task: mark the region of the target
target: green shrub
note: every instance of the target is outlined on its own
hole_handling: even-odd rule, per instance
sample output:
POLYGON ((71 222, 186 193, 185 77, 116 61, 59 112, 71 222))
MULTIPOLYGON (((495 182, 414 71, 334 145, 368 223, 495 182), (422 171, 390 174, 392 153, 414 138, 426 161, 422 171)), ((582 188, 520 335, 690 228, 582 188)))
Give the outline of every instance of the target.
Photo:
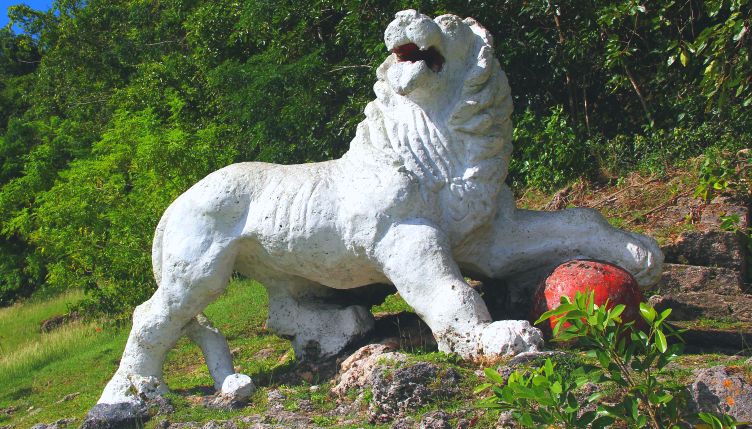
POLYGON ((594 164, 591 153, 585 141, 581 140, 567 117, 562 106, 553 107, 547 116, 538 116, 528 109, 520 116, 516 118, 514 133, 515 152, 510 163, 510 177, 515 187, 531 187, 546 190, 551 190, 564 185, 580 176, 591 174, 594 164))
MULTIPOLYGON (((645 303, 640 303, 640 314, 646 327, 640 329, 635 322, 622 323, 621 315, 626 306, 618 305, 612 307, 594 305, 592 290, 589 294, 577 293, 574 300, 562 296, 561 306, 543 314, 536 323, 550 319, 555 320, 554 341, 565 342, 576 341, 588 350, 587 354, 598 362, 597 366, 582 366, 571 371, 557 371, 557 367, 548 359, 541 368, 515 371, 506 383, 494 369, 487 369, 486 373, 491 383, 479 387, 478 392, 492 387, 493 396, 482 401, 482 405, 508 411, 524 427, 603 428, 618 422, 630 428, 678 428, 685 416, 682 412, 685 400, 682 387, 661 382, 658 378, 669 363, 677 358, 682 348, 681 342, 669 344, 670 337, 680 338, 678 332, 664 322, 671 312, 669 308, 660 313, 645 303), (607 386, 616 387, 619 399, 609 404, 597 404, 592 411, 582 412, 584 404, 597 403, 607 386), (589 382, 600 385, 600 389, 580 403, 577 396, 577 389, 589 382)), ((736 427, 737 423, 729 417, 704 414, 697 417, 715 427, 736 427)))

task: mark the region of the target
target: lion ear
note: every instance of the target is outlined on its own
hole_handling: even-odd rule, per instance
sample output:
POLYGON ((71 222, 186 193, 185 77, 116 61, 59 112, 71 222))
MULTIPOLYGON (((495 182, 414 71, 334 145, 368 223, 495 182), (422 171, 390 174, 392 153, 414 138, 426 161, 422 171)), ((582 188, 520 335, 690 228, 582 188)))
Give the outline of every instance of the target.
POLYGON ((489 46, 493 47, 493 37, 490 32, 477 22, 474 18, 468 17, 462 21, 477 35, 489 46))
POLYGON ((433 21, 448 32, 452 32, 458 28, 464 21, 456 15, 448 14, 438 16, 433 21))

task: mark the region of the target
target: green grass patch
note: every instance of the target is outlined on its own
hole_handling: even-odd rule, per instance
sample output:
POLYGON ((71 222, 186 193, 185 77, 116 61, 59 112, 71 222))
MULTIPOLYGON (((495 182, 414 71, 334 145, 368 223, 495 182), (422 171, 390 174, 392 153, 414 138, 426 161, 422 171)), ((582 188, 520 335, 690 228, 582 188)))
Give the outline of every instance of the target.
POLYGON ((62 418, 81 418, 96 401, 104 386, 115 370, 126 340, 127 330, 88 323, 70 325, 44 335, 43 339, 31 345, 25 345, 0 362, 0 409, 15 408, 15 412, 0 415, 0 425, 11 424, 21 427, 29 427, 38 422, 50 422, 62 418))
POLYGON ((398 293, 394 294, 388 295, 383 303, 372 307, 370 311, 374 314, 383 313, 391 313, 410 312, 414 313, 414 309, 408 304, 404 300, 398 293))
POLYGON ((71 306, 83 300, 83 292, 79 290, 72 290, 47 300, 31 300, 8 307, 0 308, 0 353, 0 360, 15 352, 25 343, 33 343, 38 341, 43 337, 40 328, 42 322, 55 316, 66 314, 71 306))
MULTIPOLYGON (((19 428, 29 427, 40 422, 52 422, 61 418, 76 418, 79 425, 87 410, 95 404, 105 385, 117 368, 131 326, 118 327, 106 321, 74 322, 46 334, 39 333, 40 322, 52 316, 65 313, 69 305, 77 302, 84 296, 79 292, 70 292, 47 301, 28 302, 0 310, 0 322, 3 338, 3 353, 0 357, 0 410, 13 409, 10 413, 0 412, 0 426, 13 425, 19 428)), ((268 301, 265 289, 259 283, 243 280, 234 280, 223 295, 204 312, 226 336, 235 355, 234 361, 239 370, 252 376, 257 383, 272 381, 276 370, 289 365, 293 359, 289 342, 263 330, 268 301)), ((249 412, 238 411, 232 412, 210 410, 192 401, 193 397, 211 392, 213 385, 200 350, 192 343, 184 339, 169 353, 165 367, 165 379, 173 392, 171 396, 177 412, 169 418, 174 421, 204 421, 229 418, 249 412)), ((152 427, 160 419, 155 419, 146 426, 152 427)))

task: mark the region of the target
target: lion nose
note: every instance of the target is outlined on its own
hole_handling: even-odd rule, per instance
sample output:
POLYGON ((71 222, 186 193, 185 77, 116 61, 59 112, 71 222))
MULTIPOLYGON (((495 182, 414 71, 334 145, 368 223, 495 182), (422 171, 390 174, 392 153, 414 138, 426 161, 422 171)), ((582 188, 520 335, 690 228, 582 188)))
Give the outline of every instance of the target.
POLYGON ((384 40, 387 48, 390 52, 396 47, 410 43, 414 43, 422 50, 438 45, 441 40, 441 31, 438 25, 429 17, 411 9, 401 11, 396 14, 394 19, 388 26, 384 35, 384 40))

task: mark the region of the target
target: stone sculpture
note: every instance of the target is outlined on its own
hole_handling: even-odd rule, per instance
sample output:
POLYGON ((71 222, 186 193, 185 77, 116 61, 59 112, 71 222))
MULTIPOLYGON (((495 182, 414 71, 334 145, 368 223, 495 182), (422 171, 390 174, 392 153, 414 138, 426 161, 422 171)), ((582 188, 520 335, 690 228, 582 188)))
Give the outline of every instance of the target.
POLYGON ((161 372, 166 353, 185 334, 200 345, 217 389, 227 395, 246 398, 254 387, 249 377, 235 373, 226 339, 202 314, 203 309, 223 292, 233 271, 259 281, 267 288, 269 299, 268 329, 290 338, 298 358, 333 355, 370 331, 374 322, 367 306, 343 303, 332 298, 338 291, 374 284, 392 284, 432 330, 440 350, 468 358, 521 353, 541 347, 541 333, 524 320, 492 321, 483 300, 464 280, 462 272, 500 279, 550 267, 571 258, 595 258, 615 263, 632 273, 641 285, 653 284, 661 273, 662 253, 651 238, 614 229, 596 212, 577 208, 553 213, 516 210, 512 194, 504 182, 512 149, 511 98, 506 77, 494 55, 491 35, 475 21, 446 14, 433 19, 409 9, 398 13, 385 32, 385 44, 391 53, 377 71, 376 99, 368 104, 349 151, 339 160, 304 165, 234 164, 209 175, 176 199, 160 220, 153 243, 154 274, 159 287, 152 297, 134 310, 132 330, 118 369, 99 400, 100 404, 132 403, 166 392, 161 372))

